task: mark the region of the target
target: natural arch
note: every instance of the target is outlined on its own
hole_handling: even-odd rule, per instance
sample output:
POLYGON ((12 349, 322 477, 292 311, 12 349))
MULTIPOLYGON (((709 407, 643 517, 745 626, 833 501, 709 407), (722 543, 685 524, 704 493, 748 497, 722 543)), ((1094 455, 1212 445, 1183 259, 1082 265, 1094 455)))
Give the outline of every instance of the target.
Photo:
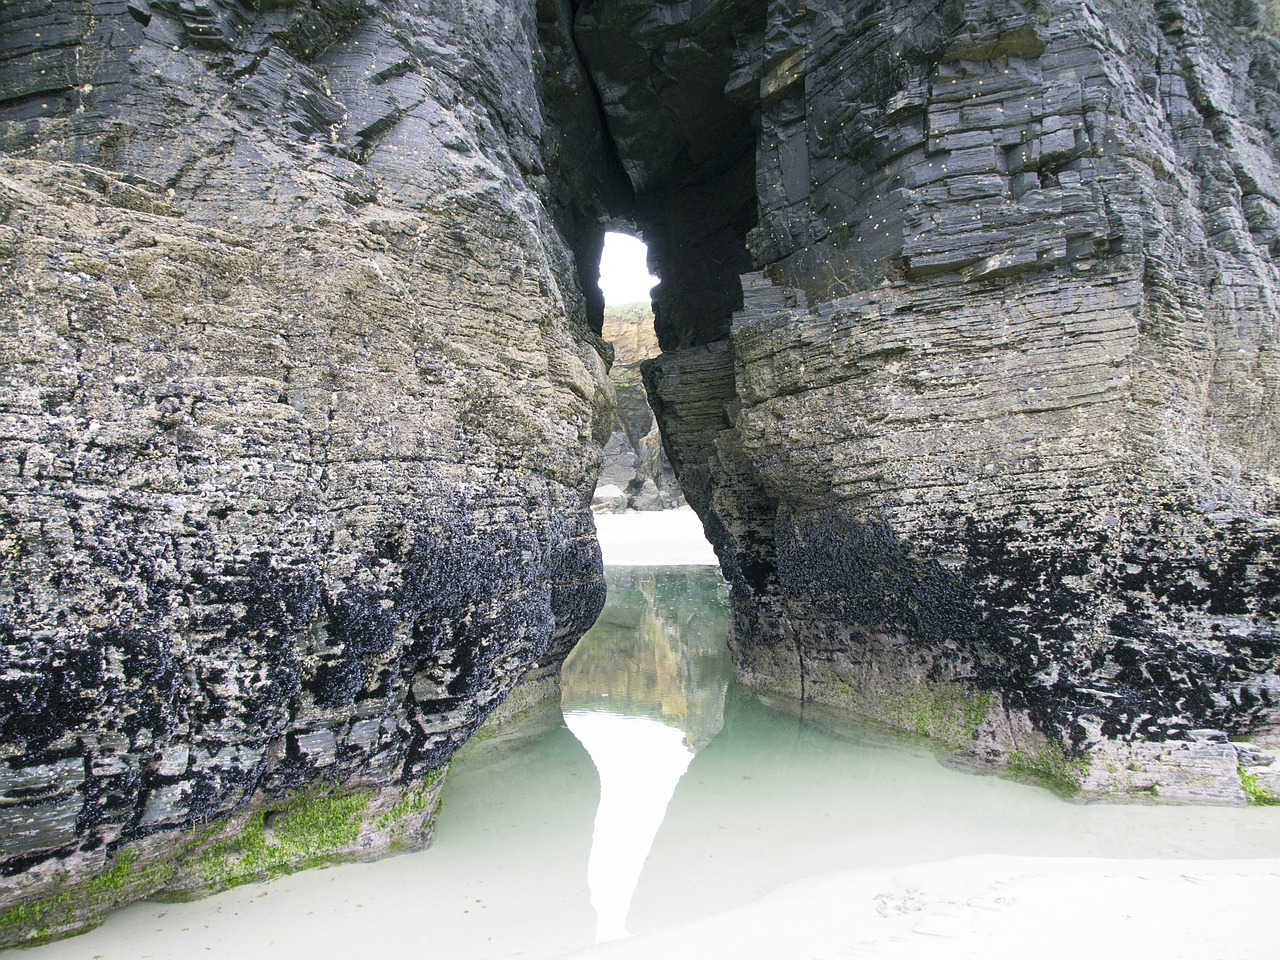
MULTIPOLYGON (((734 0, 690 10, 599 0, 579 5, 574 33, 634 202, 627 212, 642 229, 664 280, 654 298, 663 355, 645 369, 667 450, 734 583, 734 651, 740 674, 760 686, 847 707, 1008 762, 1079 781, 1101 790, 1125 787, 1100 771, 1134 764, 1159 781, 1163 754, 1142 741, 1191 741, 1196 728, 1241 732, 1275 724, 1274 671, 1276 566, 1266 477, 1244 465, 1276 458, 1275 430, 1243 426, 1235 402, 1274 422, 1278 395, 1245 402, 1227 356, 1213 348, 1188 366, 1172 359, 1201 336, 1182 326, 1171 342, 1151 339, 1152 318, 1196 316, 1249 357, 1267 357, 1264 314, 1225 305, 1222 283, 1268 301, 1280 287, 1269 260, 1270 226, 1240 227, 1226 243, 1205 225, 1216 199, 1159 188, 1152 151, 1181 156, 1188 172, 1276 168, 1274 155, 1247 161, 1223 140, 1208 154, 1189 147, 1205 119, 1175 95, 1153 108, 1170 122, 1142 132, 1112 120, 1115 105, 1143 98, 1112 67, 1152 50, 1146 69, 1200 90, 1220 68, 1165 55, 1184 40, 1162 20, 1113 11, 1131 42, 1117 44, 1066 4, 990 7, 810 3, 797 10, 734 0), (1176 429, 1137 397, 1216 396, 1176 429), (1189 490, 1230 490, 1232 522, 1211 519, 1189 490), (1230 680, 1213 645, 1225 628, 1233 631, 1230 680), (1211 454, 1189 435, 1223 438, 1211 454), (1175 240, 1170 223, 1202 225, 1175 240), (1250 569, 1241 587, 1223 573, 1250 569)), ((1195 34, 1241 66, 1256 57, 1208 15, 1195 34)), ((1237 791, 1231 751, 1197 747, 1226 795, 1237 791)), ((1239 118, 1267 113, 1239 84, 1226 111, 1239 118)))
POLYGON ((57 930, 26 922, 0 931, 4 941, 75 928, 119 900, 210 883, 189 832, 211 847, 326 785, 360 801, 360 838, 305 860, 388 849, 378 810, 412 811, 395 829, 421 840, 443 763, 524 679, 547 682, 602 606, 604 585, 588 505, 611 417, 597 268, 604 230, 628 222, 649 242, 659 275, 656 327, 664 352, 645 373, 671 457, 732 581, 736 668, 752 684, 857 710, 994 759, 1110 792, 1160 785, 1166 796, 1242 800, 1233 736, 1273 733, 1277 725, 1278 509, 1280 167, 1270 132, 1280 126, 1274 23, 1258 3, 965 0, 656 3, 598 0, 137 4, 60 0, 0 5, 0 340, 0 557, 0 783, 7 792, 4 879, 21 907, 57 896, 57 930), (143 849, 151 869, 102 895, 90 876, 128 866, 143 849))

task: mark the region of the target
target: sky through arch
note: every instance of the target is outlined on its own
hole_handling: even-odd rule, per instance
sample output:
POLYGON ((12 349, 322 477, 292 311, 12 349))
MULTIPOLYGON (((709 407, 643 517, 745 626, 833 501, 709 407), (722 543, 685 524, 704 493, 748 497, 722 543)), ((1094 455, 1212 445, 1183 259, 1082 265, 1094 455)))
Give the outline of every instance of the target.
POLYGON ((599 285, 604 294, 606 305, 615 306, 639 302, 649 303, 650 289, 659 279, 649 274, 646 264, 647 247, 640 239, 622 233, 610 232, 605 234, 605 241, 600 263, 600 274, 599 285))

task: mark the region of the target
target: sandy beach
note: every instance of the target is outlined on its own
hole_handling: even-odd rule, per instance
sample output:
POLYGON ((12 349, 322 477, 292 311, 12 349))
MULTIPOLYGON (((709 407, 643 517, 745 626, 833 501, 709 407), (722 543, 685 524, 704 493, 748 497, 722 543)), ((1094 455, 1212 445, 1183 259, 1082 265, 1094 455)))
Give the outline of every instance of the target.
MULTIPOLYGON (((85 936, 3 955, 30 960, 278 960, 283 957, 335 960, 374 956, 388 960, 414 960, 426 956, 457 960, 572 957, 578 960, 693 960, 834 960, 841 957, 881 960, 1112 960, 1276 960, 1280 952, 1275 906, 1280 900, 1280 859, 1189 860, 976 856, 822 874, 759 890, 757 895, 733 907, 588 948, 593 923, 583 889, 570 905, 564 877, 542 874, 537 864, 519 863, 501 881, 484 880, 446 848, 368 864, 313 871, 265 884, 248 885, 202 901, 184 904, 135 904, 85 936)), ((507 834, 499 831, 485 855, 500 858, 507 834)), ((782 876, 806 869, 803 862, 772 863, 782 876)), ((745 861, 721 864, 727 872, 759 868, 745 861)))
POLYGON ((1208 861, 1126 860, 977 856, 889 869, 854 871, 814 877, 780 887, 743 906, 698 921, 594 947, 571 955, 586 960, 631 960, 732 957, 736 960, 851 957, 881 960, 1052 960, 1056 958, 1153 958, 1157 960, 1274 960, 1280 956, 1280 928, 1274 916, 1280 898, 1280 859, 1208 861))

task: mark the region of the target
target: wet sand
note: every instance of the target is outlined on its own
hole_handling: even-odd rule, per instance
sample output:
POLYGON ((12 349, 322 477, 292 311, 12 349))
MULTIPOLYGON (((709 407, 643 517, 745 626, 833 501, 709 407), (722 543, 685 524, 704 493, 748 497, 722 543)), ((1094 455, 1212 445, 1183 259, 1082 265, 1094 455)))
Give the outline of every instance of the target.
POLYGON ((570 955, 585 960, 623 960, 731 957, 741 960, 785 958, 875 958, 879 960, 1042 960, 1092 958, 1152 958, 1156 960, 1274 960, 1280 956, 1280 931, 1273 912, 1280 896, 1280 859, 1208 861, 1125 860, 976 856, 896 868, 845 872, 805 879, 768 892, 741 907, 675 927, 599 946, 570 955))

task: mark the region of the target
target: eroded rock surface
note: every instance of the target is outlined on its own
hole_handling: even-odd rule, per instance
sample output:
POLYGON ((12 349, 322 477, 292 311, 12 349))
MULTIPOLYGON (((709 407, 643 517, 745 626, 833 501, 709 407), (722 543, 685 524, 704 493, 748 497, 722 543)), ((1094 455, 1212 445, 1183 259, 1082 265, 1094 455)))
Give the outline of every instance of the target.
POLYGON ((651 511, 679 507, 685 502, 673 469, 664 451, 660 434, 640 371, 640 365, 660 352, 654 328, 652 313, 645 304, 637 304, 626 307, 606 307, 601 333, 614 349, 614 360, 609 373, 616 401, 611 434, 605 445, 603 466, 593 499, 593 510, 598 513, 614 513, 628 510, 651 511))
POLYGON ((604 588, 588 505, 612 408, 598 312, 581 294, 578 259, 599 248, 603 198, 625 186, 605 159, 595 102, 572 51, 567 5, 496 2, 254 4, 231 1, 125 3, 31 0, 0 10, 0 304, 0 556, 0 828, 5 908, 0 938, 55 935, 150 889, 200 889, 334 856, 366 856, 421 837, 436 793, 422 788, 526 671, 559 662, 598 613, 604 588), (229 841, 246 830, 262 850, 229 841))
MULTIPOLYGON (((658 326, 667 352, 648 367, 649 388, 686 496, 705 519, 733 587, 738 669, 754 684, 853 708, 1042 774, 1080 781, 1093 753, 1090 789, 1127 789, 1105 766, 1128 743, 1195 742, 1193 730, 1239 735, 1275 726, 1280 695, 1280 480, 1280 358, 1277 354, 1278 44, 1266 11, 1253 3, 848 3, 829 0, 797 5, 733 2, 673 7, 603 0, 585 5, 577 23, 660 275, 658 326), (754 177, 749 208, 759 215, 733 238, 688 223, 742 224, 739 171, 745 148, 754 177), (625 31, 661 77, 634 90, 640 56, 617 44, 625 31), (754 120, 729 133, 699 108, 754 120), (650 146, 656 143, 691 162, 661 167, 650 146), (723 267, 716 279, 691 278, 689 262, 723 267), (696 130, 717 130, 718 153, 696 130)), ((1206 775, 1224 800, 1241 797, 1229 756, 1206 775)))
POLYGON ((161 888, 197 890, 335 856, 375 853, 427 831, 440 766, 522 675, 546 686, 603 599, 588 504, 610 423, 597 262, 606 223, 642 231, 657 273, 656 332, 664 352, 645 375, 667 450, 732 582, 736 667, 753 684, 858 710, 1038 774, 1109 789, 1231 800, 1274 783, 1271 756, 1228 737, 1273 745, 1280 694, 1280 375, 1278 313, 1280 50, 1268 12, 1251 1, 965 0, 653 3, 639 0, 315 0, 11 0, 0 7, 0 432, 0 636, 0 780, 6 939, 66 931, 117 902, 161 888))

